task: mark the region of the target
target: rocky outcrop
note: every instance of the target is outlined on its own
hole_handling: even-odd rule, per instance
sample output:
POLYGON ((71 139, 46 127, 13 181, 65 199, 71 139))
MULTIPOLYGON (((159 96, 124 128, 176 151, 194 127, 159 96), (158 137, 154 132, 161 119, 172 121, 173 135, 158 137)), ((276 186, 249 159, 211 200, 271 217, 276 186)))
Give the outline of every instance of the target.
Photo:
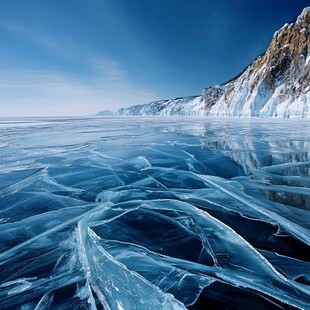
POLYGON ((270 45, 264 55, 260 56, 238 76, 225 84, 214 86, 204 89, 201 96, 189 97, 158 101, 143 105, 120 109, 116 114, 123 115, 174 115, 197 116, 217 116, 224 117, 228 116, 247 117, 270 117, 293 118, 310 118, 310 7, 304 10, 294 23, 286 24, 274 34, 270 45))
POLYGON ((219 116, 274 117, 287 117, 310 118, 310 69, 310 8, 304 10, 295 23, 286 24, 278 31, 274 35, 271 43, 265 54, 259 57, 238 77, 225 85, 226 90, 216 103, 210 107, 210 98, 204 98, 205 105, 208 109, 207 114, 219 116))

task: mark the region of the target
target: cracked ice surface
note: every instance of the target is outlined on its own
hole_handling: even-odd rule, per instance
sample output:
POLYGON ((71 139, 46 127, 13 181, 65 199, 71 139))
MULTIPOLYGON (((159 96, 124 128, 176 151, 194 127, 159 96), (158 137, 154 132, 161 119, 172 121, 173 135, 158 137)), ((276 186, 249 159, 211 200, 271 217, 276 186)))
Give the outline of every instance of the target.
POLYGON ((256 308, 280 309, 289 308, 307 309, 310 302, 310 249, 310 219, 309 215, 310 205, 310 123, 305 121, 263 120, 221 120, 186 118, 56 118, 0 120, 0 309, 165 309, 248 308, 249 303, 256 308))

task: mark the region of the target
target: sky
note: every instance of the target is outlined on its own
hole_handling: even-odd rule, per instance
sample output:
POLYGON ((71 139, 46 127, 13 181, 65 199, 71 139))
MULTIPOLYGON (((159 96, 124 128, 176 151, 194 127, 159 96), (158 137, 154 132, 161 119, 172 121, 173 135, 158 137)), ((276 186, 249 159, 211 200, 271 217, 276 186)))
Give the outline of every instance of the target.
POLYGON ((285 23, 294 21, 304 7, 310 6, 310 0, 163 0, 0 0, 0 117, 43 116, 73 116, 92 115, 102 110, 111 110, 152 101, 192 95, 199 95, 205 87, 223 83, 237 75, 259 55, 266 50, 275 31, 285 23))

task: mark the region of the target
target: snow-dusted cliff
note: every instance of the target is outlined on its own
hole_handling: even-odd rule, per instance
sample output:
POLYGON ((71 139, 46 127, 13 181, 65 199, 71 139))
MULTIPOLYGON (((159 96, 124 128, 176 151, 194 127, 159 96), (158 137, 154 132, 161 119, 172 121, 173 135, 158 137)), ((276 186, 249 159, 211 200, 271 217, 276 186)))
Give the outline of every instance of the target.
POLYGON ((118 110, 116 115, 175 115, 198 116, 222 116, 253 117, 310 118, 310 6, 301 13, 295 23, 286 24, 274 34, 270 45, 265 54, 259 57, 239 76, 225 84, 214 86, 204 89, 201 96, 172 99, 159 101, 118 110))
POLYGON ((127 108, 122 108, 117 111, 116 115, 138 115, 143 116, 152 115, 156 116, 161 115, 177 115, 190 116, 201 115, 198 107, 199 101, 200 103, 201 96, 191 96, 189 97, 179 98, 167 100, 163 100, 151 102, 147 104, 137 105, 127 108))
POLYGON ((265 54, 259 57, 236 79, 224 85, 222 94, 215 104, 212 103, 212 94, 211 97, 206 89, 202 96, 202 100, 205 104, 206 114, 219 116, 274 117, 310 118, 310 35, 310 8, 304 10, 295 23, 286 24, 278 31, 274 35, 271 43, 265 54))

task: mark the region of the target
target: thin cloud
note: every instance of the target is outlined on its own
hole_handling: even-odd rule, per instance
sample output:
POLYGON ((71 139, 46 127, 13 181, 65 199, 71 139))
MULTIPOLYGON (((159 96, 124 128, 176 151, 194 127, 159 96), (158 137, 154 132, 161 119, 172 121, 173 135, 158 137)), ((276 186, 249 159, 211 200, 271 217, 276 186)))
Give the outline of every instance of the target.
POLYGON ((159 96, 141 86, 130 82, 122 78, 127 75, 119 70, 118 75, 111 68, 107 75, 111 79, 107 83, 106 73, 101 76, 85 81, 84 76, 66 74, 59 72, 55 72, 28 70, 0 71, 0 116, 29 116, 52 115, 86 115, 95 114, 101 110, 107 109, 114 110, 124 106, 128 106, 155 100, 159 96))
POLYGON ((18 23, 10 21, 3 19, 1 19, 0 22, 0 27, 10 31, 13 32, 17 33, 21 33, 21 34, 25 33, 25 29, 18 23))
POLYGON ((64 40, 60 40, 60 38, 54 38, 46 33, 43 29, 39 30, 29 29, 27 25, 14 21, 0 20, 0 26, 8 31, 25 38, 30 41, 34 44, 43 48, 48 52, 53 53, 63 58, 72 58, 73 55, 78 54, 80 49, 76 49, 73 43, 67 40, 69 39, 64 40))
POLYGON ((128 76, 127 72, 123 69, 119 62, 115 61, 115 60, 100 56, 96 56, 98 57, 94 57, 89 60, 91 66, 102 81, 107 82, 123 82, 127 80, 128 80, 128 76))
POLYGON ((0 27, 24 38, 54 54, 66 60, 76 63, 83 68, 79 73, 72 74, 62 71, 53 71, 45 69, 33 70, 17 68, 9 70, 0 70, 0 116, 66 115, 89 115, 105 109, 116 110, 121 107, 142 103, 158 99, 158 95, 148 89, 141 83, 136 83, 131 80, 130 76, 121 63, 111 58, 100 55, 94 55, 86 48, 78 48, 68 41, 63 42, 60 38, 56 39, 45 34, 43 29, 31 30, 17 22, 1 20, 0 27))

